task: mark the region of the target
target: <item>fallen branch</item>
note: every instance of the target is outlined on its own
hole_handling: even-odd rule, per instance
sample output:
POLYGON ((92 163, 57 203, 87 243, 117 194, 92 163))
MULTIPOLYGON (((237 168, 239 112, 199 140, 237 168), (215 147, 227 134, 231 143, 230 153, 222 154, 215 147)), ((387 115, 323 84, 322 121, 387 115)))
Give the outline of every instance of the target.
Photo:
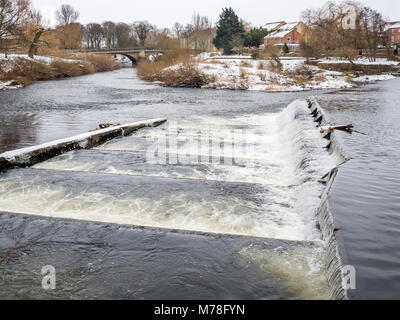
POLYGON ((326 126, 320 127, 320 133, 331 132, 335 130, 346 132, 350 134, 351 134, 354 132, 359 133, 363 135, 368 135, 354 129, 354 125, 353 124, 349 124, 347 125, 342 125, 330 126, 326 126))
POLYGON ((328 131, 332 131, 337 130, 344 131, 350 133, 352 133, 354 126, 351 124, 347 124, 349 125, 342 125, 330 126, 326 126, 320 127, 320 132, 323 133, 327 132, 328 131))

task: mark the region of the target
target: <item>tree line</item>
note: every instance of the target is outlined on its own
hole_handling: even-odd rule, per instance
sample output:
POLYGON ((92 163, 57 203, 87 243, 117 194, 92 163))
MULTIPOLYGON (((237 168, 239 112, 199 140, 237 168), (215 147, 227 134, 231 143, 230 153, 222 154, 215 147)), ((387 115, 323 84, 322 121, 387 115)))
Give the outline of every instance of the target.
POLYGON ((5 52, 12 50, 28 50, 31 56, 37 54, 38 50, 45 52, 67 49, 80 49, 84 47, 93 49, 102 48, 116 48, 141 47, 167 49, 190 48, 203 51, 212 49, 212 39, 214 38, 216 29, 208 18, 197 13, 193 15, 190 23, 183 25, 177 22, 170 28, 158 28, 147 21, 138 21, 130 23, 107 21, 100 23, 95 22, 84 25, 78 22, 80 13, 70 5, 64 4, 55 12, 56 26, 50 28, 50 22, 45 20, 40 11, 34 9, 30 0, 0 0, 0 47, 5 52))
MULTIPOLYGON (((375 61, 379 44, 386 47, 388 38, 385 33, 387 24, 380 12, 357 2, 349 1, 340 2, 328 1, 321 8, 305 10, 302 15, 302 19, 304 27, 302 31, 301 52, 305 57, 336 56, 346 57, 352 64, 355 57, 361 54, 366 54, 371 61, 375 61)), ((225 54, 243 52, 243 47, 257 47, 263 43, 263 38, 272 30, 266 30, 262 28, 254 28, 246 31, 246 23, 238 17, 232 8, 223 8, 217 27, 216 36, 213 41, 216 48, 223 49, 225 54)), ((282 52, 287 53, 288 49, 287 45, 282 45, 282 52)))
MULTIPOLYGON (((33 8, 30 0, 0 0, 0 47, 5 52, 11 50, 26 49, 30 56, 37 54, 39 49, 44 54, 54 53, 56 50, 90 48, 116 48, 141 47, 167 49, 189 48, 201 51, 208 51, 214 48, 223 49, 226 54, 243 52, 244 47, 258 48, 269 31, 262 28, 252 28, 250 24, 239 18, 232 8, 224 8, 215 26, 208 17, 194 14, 190 22, 185 25, 177 22, 170 28, 158 28, 147 21, 137 21, 129 24, 121 22, 106 21, 102 23, 93 22, 86 25, 79 23, 79 12, 69 5, 62 5, 55 13, 56 27, 49 27, 50 23, 46 21, 41 13, 33 8)), ((305 27, 301 49, 304 56, 309 57, 315 57, 334 54, 344 56, 351 62, 356 54, 363 50, 373 61, 376 57, 376 50, 380 44, 385 45, 386 39, 384 35, 386 24, 381 14, 374 9, 349 1, 338 3, 330 1, 320 8, 304 11, 302 17, 305 27), (346 24, 351 13, 356 15, 354 28, 347 28, 346 24)))
POLYGON ((328 1, 322 7, 304 11, 302 17, 306 27, 302 44, 302 53, 307 57, 318 57, 324 55, 333 55, 345 57, 352 63, 354 58, 361 54, 366 54, 371 61, 376 61, 377 50, 379 45, 386 46, 388 40, 385 33, 387 24, 381 13, 374 9, 360 4, 358 2, 346 1, 339 3, 328 1))

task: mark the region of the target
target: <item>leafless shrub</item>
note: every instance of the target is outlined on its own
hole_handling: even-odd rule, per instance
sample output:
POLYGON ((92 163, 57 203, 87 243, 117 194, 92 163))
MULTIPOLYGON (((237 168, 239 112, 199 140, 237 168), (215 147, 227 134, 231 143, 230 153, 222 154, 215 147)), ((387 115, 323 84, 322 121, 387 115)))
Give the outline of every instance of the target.
POLYGON ((274 57, 279 57, 279 56, 281 52, 281 48, 277 46, 267 46, 263 51, 259 53, 259 58, 262 59, 270 59, 274 57))
POLYGON ((242 61, 240 64, 241 67, 250 68, 254 67, 253 66, 250 62, 246 61, 242 61))
POLYGON ((102 72, 115 70, 119 68, 120 66, 112 57, 108 55, 94 54, 88 54, 85 60, 94 66, 96 72, 102 72))
POLYGON ((241 80, 248 80, 248 77, 249 75, 247 71, 243 69, 240 69, 240 71, 239 76, 241 80))
POLYGON ((266 78, 266 73, 264 72, 259 72, 258 75, 261 81, 265 82, 267 77, 266 78))
POLYGON ((181 49, 179 50, 174 50, 166 52, 160 59, 154 62, 142 61, 138 64, 137 70, 139 77, 144 80, 155 81, 161 81, 160 77, 162 76, 162 71, 167 68, 176 65, 189 63, 191 58, 191 51, 186 49, 181 49))
POLYGON ((267 70, 272 72, 280 74, 282 72, 283 68, 283 67, 278 57, 277 59, 276 59, 269 61, 267 68, 267 70))
POLYGON ((260 70, 266 70, 267 68, 265 64, 266 63, 260 62, 259 62, 257 66, 257 69, 260 70))
POLYGON ((286 70, 283 74, 288 77, 294 78, 296 77, 300 77, 308 80, 312 80, 313 76, 314 78, 314 73, 310 67, 304 64, 302 64, 293 69, 286 70))
POLYGON ((177 68, 164 70, 160 73, 159 80, 165 85, 171 87, 201 87, 211 82, 212 79, 206 75, 202 73, 192 64, 186 63, 187 64, 182 64, 177 68))

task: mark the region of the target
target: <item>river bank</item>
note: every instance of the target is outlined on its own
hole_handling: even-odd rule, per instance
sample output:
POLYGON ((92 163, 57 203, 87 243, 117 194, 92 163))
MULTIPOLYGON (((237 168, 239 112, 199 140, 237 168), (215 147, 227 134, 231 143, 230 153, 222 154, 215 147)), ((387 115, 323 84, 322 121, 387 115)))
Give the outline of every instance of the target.
POLYGON ((0 90, 13 89, 21 88, 31 84, 37 81, 50 80, 73 77, 99 72, 112 71, 120 68, 120 64, 115 60, 109 56, 105 55, 85 54, 77 54, 66 57, 44 56, 35 56, 33 59, 24 54, 11 54, 6 56, 3 54, 0 55, 0 90))
POLYGON ((288 91, 304 91, 316 89, 348 89, 363 83, 394 79, 399 72, 399 61, 389 61, 385 59, 379 59, 375 62, 370 62, 363 59, 356 59, 353 66, 350 62, 338 59, 330 60, 324 59, 311 62, 303 58, 297 58, 287 57, 256 60, 248 56, 222 56, 215 54, 204 53, 196 57, 168 57, 159 61, 145 64, 139 67, 139 75, 142 79, 152 81, 165 86, 176 87, 199 87, 204 88, 277 92, 288 91))

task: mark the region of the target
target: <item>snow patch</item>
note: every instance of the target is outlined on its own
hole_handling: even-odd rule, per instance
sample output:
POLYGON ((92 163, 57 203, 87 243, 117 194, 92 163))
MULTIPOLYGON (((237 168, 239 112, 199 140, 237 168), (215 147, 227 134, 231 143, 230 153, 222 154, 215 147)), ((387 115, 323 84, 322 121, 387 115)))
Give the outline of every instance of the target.
MULTIPOLYGON (((400 61, 391 61, 384 58, 377 58, 376 61, 372 62, 367 59, 369 58, 359 58, 361 59, 356 59, 352 61, 356 64, 363 65, 399 65, 400 61)), ((349 61, 345 59, 331 58, 332 59, 327 58, 325 59, 320 59, 319 62, 320 63, 332 64, 337 63, 350 63, 349 61)))
POLYGON ((392 75, 386 74, 382 74, 384 75, 367 75, 354 78, 353 81, 358 82, 366 82, 364 83, 372 82, 390 80, 395 79, 396 77, 392 75))

